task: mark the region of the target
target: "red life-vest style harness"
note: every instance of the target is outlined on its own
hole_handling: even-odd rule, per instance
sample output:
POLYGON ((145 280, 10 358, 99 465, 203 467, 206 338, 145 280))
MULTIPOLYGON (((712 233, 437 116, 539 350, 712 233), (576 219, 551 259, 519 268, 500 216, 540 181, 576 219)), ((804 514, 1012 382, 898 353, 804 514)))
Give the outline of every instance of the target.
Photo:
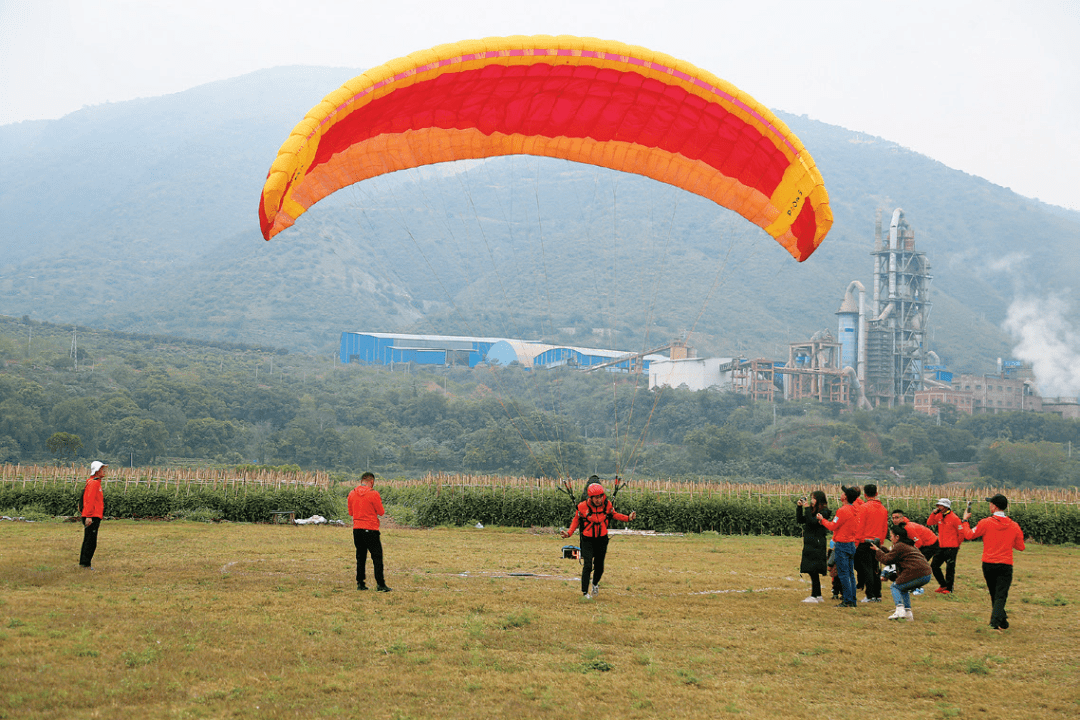
POLYGON ((602 505, 598 508, 594 506, 587 500, 580 503, 577 509, 577 514, 580 519, 582 535, 588 537, 602 537, 607 535, 610 524, 614 514, 614 506, 606 496, 602 505))

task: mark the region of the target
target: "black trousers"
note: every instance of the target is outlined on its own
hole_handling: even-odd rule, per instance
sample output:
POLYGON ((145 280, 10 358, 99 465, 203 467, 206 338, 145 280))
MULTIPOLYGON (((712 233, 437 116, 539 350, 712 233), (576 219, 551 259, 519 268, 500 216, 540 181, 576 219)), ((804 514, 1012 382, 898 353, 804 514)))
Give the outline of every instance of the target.
POLYGON ((354 544, 356 551, 356 580, 358 587, 365 584, 365 576, 367 556, 369 551, 372 559, 375 580, 378 586, 385 585, 383 569, 383 555, 380 532, 376 530, 368 530, 353 528, 353 535, 354 544))
POLYGON ((942 547, 935 555, 931 561, 931 567, 933 575, 940 586, 952 592, 955 578, 956 561, 959 547, 942 547), (945 571, 943 575, 941 567, 944 563, 945 567, 945 571))
POLYGON ((608 536, 596 538, 588 537, 581 535, 580 544, 583 563, 581 582, 581 589, 583 594, 588 593, 590 589, 590 573, 592 577, 591 584, 598 584, 603 574, 606 555, 609 540, 608 536))
POLYGON ((881 598, 881 584, 880 571, 872 543, 862 542, 856 548, 854 563, 858 584, 864 589, 866 598, 881 598))
POLYGON ((81 548, 79 564, 84 567, 91 567, 92 563, 92 559, 95 553, 97 545, 99 527, 101 522, 101 518, 91 518, 91 525, 85 526, 85 518, 83 518, 84 528, 84 536, 81 548))
POLYGON ((936 541, 934 544, 927 546, 923 546, 919 548, 921 553, 927 561, 931 561, 941 549, 936 541))
POLYGON ((1007 629, 1009 625, 1005 608, 1013 576, 1013 566, 1009 564, 988 563, 984 562, 982 566, 984 577, 992 603, 992 611, 989 625, 993 628, 1007 629))

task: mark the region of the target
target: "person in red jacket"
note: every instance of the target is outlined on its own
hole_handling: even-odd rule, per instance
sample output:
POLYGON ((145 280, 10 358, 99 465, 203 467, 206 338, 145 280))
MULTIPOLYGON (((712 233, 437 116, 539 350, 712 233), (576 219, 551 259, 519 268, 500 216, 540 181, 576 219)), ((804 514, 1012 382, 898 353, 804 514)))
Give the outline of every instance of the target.
POLYGON ((859 531, 859 525, 857 512, 853 504, 859 497, 861 491, 856 487, 842 487, 842 504, 832 521, 828 520, 820 512, 816 516, 819 522, 827 529, 833 532, 833 551, 836 567, 842 590, 842 602, 835 607, 847 608, 858 607, 855 601, 856 587, 853 565, 859 531))
POLYGON ((932 572, 939 586, 935 592, 947 595, 953 593, 956 563, 958 552, 962 539, 960 532, 962 521, 951 509, 951 500, 947 498, 940 498, 926 523, 928 527, 938 529, 939 550, 931 561, 932 572), (942 564, 946 565, 944 575, 941 569, 942 564))
POLYGON ((854 564, 858 585, 865 589, 865 597, 861 602, 881 602, 881 582, 880 571, 875 552, 874 543, 880 545, 888 535, 888 526, 889 514, 878 498, 877 485, 872 483, 864 485, 863 490, 865 502, 856 509, 859 526, 854 564))
POLYGON ((580 544, 583 563, 581 582, 582 596, 587 599, 595 598, 599 591, 599 583, 603 574, 606 555, 609 540, 608 531, 611 520, 615 519, 624 522, 632 522, 636 517, 636 512, 631 512, 629 516, 616 512, 602 485, 596 481, 587 486, 587 499, 578 504, 574 517, 568 529, 562 533, 562 538, 568 538, 580 525, 581 531, 580 544), (590 593, 590 574, 592 583, 590 593))
POLYGON ((101 485, 107 465, 99 461, 93 461, 90 466, 91 475, 87 480, 79 503, 84 530, 84 535, 80 553, 79 565, 84 568, 92 569, 92 560, 96 551, 99 527, 104 513, 103 493, 101 485))
POLYGON ((1013 575, 1013 550, 1025 550, 1023 531, 1017 523, 1005 515, 1009 500, 1003 495, 997 494, 988 499, 992 515, 980 521, 973 531, 969 525, 970 511, 965 512, 960 532, 965 539, 971 540, 982 537, 983 541, 982 566, 984 577, 992 602, 990 627, 999 631, 1009 628, 1009 624, 1005 608, 1013 575))
POLYGON ((375 475, 370 472, 363 472, 359 485, 350 492, 347 499, 348 512, 353 519, 353 537, 356 554, 356 580, 358 590, 367 590, 365 576, 367 556, 370 551, 375 579, 379 593, 392 591, 385 583, 383 568, 383 552, 381 542, 379 517, 385 514, 380 494, 373 490, 375 475))
POLYGON ((891 512, 893 528, 902 524, 906 524, 906 531, 914 546, 919 549, 928 562, 933 558, 938 549, 938 536, 926 526, 910 521, 902 510, 896 509, 891 512))

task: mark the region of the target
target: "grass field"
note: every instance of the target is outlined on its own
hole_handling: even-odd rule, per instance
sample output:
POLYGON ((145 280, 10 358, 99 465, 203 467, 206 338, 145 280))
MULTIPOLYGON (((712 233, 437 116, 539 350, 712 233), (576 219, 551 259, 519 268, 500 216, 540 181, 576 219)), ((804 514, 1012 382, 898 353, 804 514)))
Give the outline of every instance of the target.
POLYGON ((579 598, 577 561, 560 559, 563 540, 551 532, 476 528, 390 529, 383 532, 389 594, 356 591, 350 529, 337 527, 108 521, 102 524, 95 572, 77 568, 80 526, 57 522, 0 524, 0 718, 370 717, 375 718, 667 718, 728 716, 750 718, 1059 718, 1080 716, 1080 548, 1030 545, 1018 558, 1010 602, 1010 631, 988 631, 989 603, 981 578, 978 543, 961 548, 956 595, 914 597, 915 623, 888 621, 890 602, 846 610, 802 603, 810 584, 798 574, 800 539, 764 537, 623 535, 612 538, 601 595, 594 602, 579 598))

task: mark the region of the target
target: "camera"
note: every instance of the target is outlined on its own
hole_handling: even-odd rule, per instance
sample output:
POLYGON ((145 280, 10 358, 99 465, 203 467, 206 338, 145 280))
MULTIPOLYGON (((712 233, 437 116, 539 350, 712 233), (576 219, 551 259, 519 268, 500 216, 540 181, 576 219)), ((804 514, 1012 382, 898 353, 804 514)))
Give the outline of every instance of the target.
POLYGON ((891 581, 895 581, 898 576, 898 571, 896 565, 892 564, 883 567, 881 574, 882 579, 891 581))

